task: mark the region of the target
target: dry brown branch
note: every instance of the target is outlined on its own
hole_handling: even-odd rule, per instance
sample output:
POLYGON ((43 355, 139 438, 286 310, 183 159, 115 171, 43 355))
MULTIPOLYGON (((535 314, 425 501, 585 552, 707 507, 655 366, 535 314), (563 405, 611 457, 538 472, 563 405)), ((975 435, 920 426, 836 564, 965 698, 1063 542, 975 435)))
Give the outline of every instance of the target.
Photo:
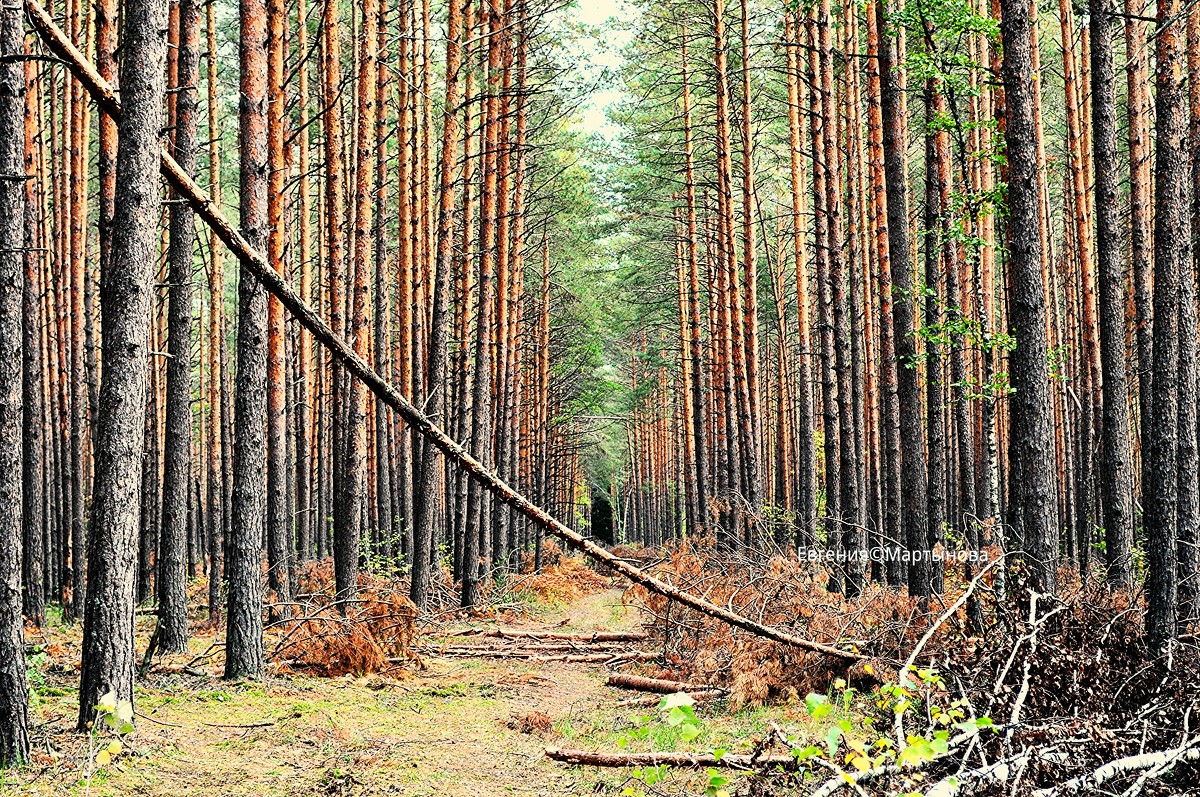
POLYGON ((798 767, 796 759, 790 755, 750 755, 726 754, 718 757, 710 753, 669 752, 619 753, 592 752, 575 749, 546 748, 545 754, 548 759, 570 764, 604 767, 628 767, 665 765, 690 768, 721 767, 742 770, 763 770, 775 768, 792 771, 798 767))

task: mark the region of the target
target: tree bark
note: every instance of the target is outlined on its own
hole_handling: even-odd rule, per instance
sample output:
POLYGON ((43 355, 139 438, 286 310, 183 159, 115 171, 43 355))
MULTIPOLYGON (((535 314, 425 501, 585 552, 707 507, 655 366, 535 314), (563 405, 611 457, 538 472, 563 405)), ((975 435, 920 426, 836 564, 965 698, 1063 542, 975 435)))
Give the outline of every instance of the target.
MULTIPOLYGON (((1190 215, 1187 208, 1188 136, 1184 82, 1186 75, 1183 5, 1177 0, 1159 0, 1157 5, 1155 159, 1153 330, 1154 391, 1151 403, 1151 416, 1146 438, 1149 460, 1145 524, 1148 562, 1146 630, 1152 650, 1165 653, 1177 635, 1177 606, 1176 547, 1179 530, 1180 482, 1179 473, 1181 401, 1194 400, 1194 386, 1181 389, 1177 380, 1181 380, 1181 301, 1188 297, 1194 302, 1194 289, 1181 289, 1181 280, 1192 280, 1193 269, 1190 253, 1190 215)), ((1194 426, 1185 433, 1195 435, 1194 426)))
POLYGON ((1130 182, 1130 261, 1133 269, 1138 390, 1138 426, 1141 445, 1141 494, 1144 512, 1149 499, 1148 488, 1150 480, 1148 443, 1153 383, 1153 280, 1154 258, 1152 235, 1152 165, 1152 149, 1150 129, 1149 64, 1151 48, 1147 38, 1145 15, 1147 0, 1124 0, 1127 102, 1127 140, 1130 182))
POLYGON ((1042 272, 1041 209, 1038 175, 1037 130, 1034 117, 1034 84, 1032 66, 1030 9, 1027 0, 1001 0, 1002 15, 1001 28, 1004 53, 1002 76, 1006 99, 1005 136, 1009 166, 1008 221, 1010 299, 1009 326, 1018 343, 1010 356, 1014 394, 1010 402, 1010 461, 1014 463, 1009 494, 1010 525, 1028 557, 1033 587, 1044 594, 1055 592, 1058 545, 1058 528, 1054 478, 1054 444, 1049 389, 1046 298, 1042 272))
MULTIPOLYGON (((225 499, 227 488, 224 465, 228 453, 224 443, 225 429, 222 410, 222 388, 227 372, 225 346, 223 265, 220 242, 215 232, 209 231, 209 349, 208 422, 210 431, 209 450, 201 453, 207 457, 209 474, 207 502, 212 543, 209 547, 209 617, 216 623, 220 618, 221 591, 224 580, 224 550, 229 506, 225 499)), ((206 3, 206 63, 209 175, 209 192, 215 199, 220 197, 220 154, 217 118, 216 34, 214 3, 206 3)))
MULTIPOLYGON (((499 110, 498 83, 501 64, 502 0, 488 0, 488 81, 485 157, 480 217, 480 262, 476 324, 470 448, 473 457, 486 464, 490 459, 487 455, 491 436, 492 362, 493 281, 495 272, 496 224, 496 195, 498 190, 497 159, 499 144, 499 110)), ((461 604, 465 607, 473 606, 478 598, 478 582, 481 577, 481 561, 485 561, 483 540, 490 536, 487 530, 489 515, 484 506, 486 496, 477 483, 471 482, 468 494, 468 516, 464 539, 461 604)))
MULTIPOLYGON (((283 307, 271 297, 268 301, 267 337, 267 490, 266 535, 269 601, 273 605, 291 601, 290 560, 292 517, 288 501, 288 476, 286 382, 286 342, 283 307)), ((281 0, 267 1, 267 218, 267 256, 273 268, 283 275, 287 234, 284 211, 286 175, 285 150, 285 105, 287 100, 283 84, 285 69, 287 9, 281 0)), ((277 618, 283 610, 273 608, 272 616, 277 618)), ((338 113, 336 106, 328 113, 338 113)))
MULTIPOLYGON (((157 565, 157 586, 159 606, 159 647, 165 652, 186 652, 189 633, 186 590, 185 551, 191 479, 192 407, 192 291, 195 224, 191 207, 177 203, 170 206, 168 344, 163 491, 163 516, 157 565)), ((179 0, 178 82, 175 88, 175 129, 172 155, 189 177, 195 175, 197 156, 197 107, 199 16, 199 0, 179 0)))
POLYGON ((1179 477, 1180 509, 1177 549, 1177 569, 1179 581, 1179 625, 1181 629, 1197 617, 1197 597, 1200 592, 1200 552, 1196 551, 1200 534, 1200 466, 1197 433, 1197 357, 1197 267, 1200 263, 1200 161, 1194 153, 1200 138, 1200 77, 1200 22, 1200 8, 1193 6, 1188 17, 1187 36, 1187 68, 1189 77, 1189 122, 1191 141, 1191 205, 1188 210, 1191 227, 1191 259, 1185 263, 1181 277, 1181 372, 1180 423, 1181 435, 1179 477))
MULTIPOLYGON (((892 279, 884 140, 884 119, 882 109, 882 80, 879 55, 882 45, 880 39, 881 13, 876 7, 881 0, 868 0, 867 12, 868 140, 868 158, 871 198, 871 224, 879 285, 879 380, 881 396, 880 409, 883 445, 882 459, 883 539, 888 548, 898 548, 902 543, 901 508, 901 444, 897 376, 893 323, 892 279)), ((898 587, 903 577, 899 560, 889 560, 885 575, 889 585, 898 587)))
MULTIPOLYGON (((444 111, 443 115, 435 273, 433 292, 433 319, 426 386, 427 406, 435 412, 442 405, 449 331, 449 284, 455 223, 455 171, 460 137, 457 117, 459 72, 462 62, 462 44, 463 4, 461 0, 450 0, 447 26, 444 111)), ((420 503, 414 531, 414 562, 424 564, 430 557, 436 516, 434 498, 440 478, 440 453, 432 446, 424 446, 421 472, 420 503)), ((428 595, 430 568, 414 566, 409 594, 415 604, 424 607, 428 595)))
POLYGON ((24 343, 22 354, 22 388, 24 412, 22 427, 23 548, 22 559, 23 607, 26 619, 38 627, 44 624, 46 584, 46 550, 43 525, 52 509, 46 505, 45 490, 44 423, 48 415, 43 397, 42 329, 40 315, 41 289, 41 254, 39 250, 39 222, 40 216, 38 182, 31 177, 38 173, 40 164, 35 143, 39 134, 36 110, 40 102, 37 67, 31 60, 25 63, 26 99, 24 106, 24 171, 26 178, 24 205, 24 243, 22 293, 22 331, 24 343))
POLYGON ((880 35, 881 100, 887 225, 893 299, 892 311, 896 359, 898 415, 900 422, 901 527, 905 530, 905 544, 914 557, 908 568, 908 589, 912 596, 927 596, 931 594, 930 562, 923 557, 930 547, 926 529, 926 493, 925 452, 914 321, 916 302, 910 259, 905 152, 905 124, 900 76, 896 69, 900 64, 897 38, 887 30, 884 3, 877 3, 877 25, 880 35))
MULTIPOLYGON (((368 315, 368 275, 370 270, 373 229, 371 223, 374 174, 375 126, 374 111, 377 77, 378 36, 365 34, 376 25, 377 0, 363 0, 357 95, 356 163, 355 190, 354 275, 351 302, 351 332, 356 354, 365 358, 368 352, 368 337, 370 326, 368 315)), ((352 380, 349 386, 349 398, 344 489, 342 509, 335 516, 334 564, 337 593, 340 598, 352 597, 357 590, 360 538, 363 522, 363 500, 366 481, 366 393, 360 382, 352 380)))
POLYGON ((100 391, 95 450, 96 471, 92 533, 88 548, 89 591, 85 605, 78 728, 83 731, 95 717, 95 706, 102 695, 111 690, 118 700, 133 701, 134 657, 134 597, 146 396, 149 353, 149 326, 160 201, 159 169, 165 86, 167 7, 164 0, 129 0, 125 7, 121 85, 124 110, 119 126, 111 266, 100 285, 101 312, 105 321, 102 354, 106 372, 100 391))
MULTIPOLYGON (((22 617, 23 451, 23 301, 26 264, 26 88, 23 4, 9 3, 0 8, 0 769, 19 766, 29 760, 28 700, 22 617)), ((36 337, 28 348, 36 348, 36 337)))
MULTIPOLYGON (((266 466, 267 359, 268 307, 266 291, 242 264, 238 290, 237 380, 234 402, 233 485, 229 547, 227 557, 229 587, 225 678, 262 678, 264 662, 262 612, 262 551, 267 511, 266 466)), ((247 244, 261 253, 267 242, 268 187, 267 52, 268 26, 265 0, 239 0, 240 29, 240 225, 247 244)))
POLYGON ((1100 335, 1103 396, 1103 448, 1101 460, 1102 499, 1109 584, 1128 588, 1132 578, 1132 548, 1134 528, 1132 466, 1128 409, 1128 385, 1125 352, 1125 279, 1119 199, 1115 85, 1113 54, 1113 0, 1092 0, 1090 7, 1092 108, 1096 203, 1096 245, 1099 282, 1100 335))

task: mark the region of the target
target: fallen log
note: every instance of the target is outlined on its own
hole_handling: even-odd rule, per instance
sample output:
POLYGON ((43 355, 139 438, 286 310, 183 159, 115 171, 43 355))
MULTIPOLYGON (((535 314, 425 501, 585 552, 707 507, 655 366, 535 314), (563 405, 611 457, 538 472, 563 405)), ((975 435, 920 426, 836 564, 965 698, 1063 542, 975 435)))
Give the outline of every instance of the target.
MULTIPOLYGON (((664 698, 656 693, 627 699, 618 702, 616 706, 623 707, 657 706, 664 698)), ((713 699, 719 698, 725 695, 724 691, 715 690, 702 690, 686 692, 688 696, 698 703, 713 699)))
MULTIPOLYGON (((263 254, 252 247, 198 184, 185 173, 165 149, 161 154, 161 172, 174 189, 238 259, 243 269, 263 285, 335 360, 447 458, 448 464, 456 465, 500 501, 532 521, 534 525, 637 584, 731 626, 774 641, 841 660, 856 661, 866 656, 805 638, 759 622, 680 589, 632 565, 574 531, 526 498, 472 456, 376 371, 303 300, 292 284, 268 264, 263 254)), ((28 0, 25 4, 30 21, 42 40, 59 57, 105 113, 118 120, 122 112, 115 91, 36 0, 28 0)))
POLYGON ((476 636, 510 639, 557 640, 584 643, 645 641, 650 636, 644 632, 596 631, 590 634, 576 634, 556 632, 544 632, 498 628, 494 629, 467 629, 450 634, 457 637, 476 636))
POLYGON ((1143 770, 1150 771, 1155 774, 1163 772, 1178 762, 1192 762, 1200 760, 1200 736, 1190 740, 1178 748, 1129 756, 1109 762, 1086 774, 1061 783, 1059 785, 1034 792, 1035 797, 1056 797, 1061 794, 1073 794, 1098 790, 1105 784, 1119 777, 1143 770))
POLYGON ((459 653, 466 655, 482 655, 488 652, 503 653, 518 653, 597 652, 620 652, 632 649, 625 643, 599 643, 595 644, 551 643, 545 644, 511 645, 504 646, 494 645, 458 645, 426 646, 429 651, 438 651, 444 654, 459 653))
POLYGON ((445 649, 423 648, 414 648, 412 652, 426 656, 443 656, 448 657, 517 659, 532 662, 606 663, 638 661, 653 661, 660 658, 662 654, 642 651, 606 651, 590 653, 547 655, 531 651, 517 650, 502 650, 491 648, 474 649, 470 648, 445 649))
POLYGON ((797 759, 791 755, 765 755, 725 754, 719 757, 711 753, 666 752, 622 753, 593 752, 575 749, 546 748, 545 755, 549 759, 569 764, 616 768, 664 765, 689 768, 720 767, 746 771, 767 769, 776 767, 787 770, 798 769, 797 759))
POLYGON ((609 675, 605 685, 637 691, 650 692, 658 694, 671 694, 679 692, 708 691, 724 692, 725 690, 715 685, 698 684, 619 673, 609 675))

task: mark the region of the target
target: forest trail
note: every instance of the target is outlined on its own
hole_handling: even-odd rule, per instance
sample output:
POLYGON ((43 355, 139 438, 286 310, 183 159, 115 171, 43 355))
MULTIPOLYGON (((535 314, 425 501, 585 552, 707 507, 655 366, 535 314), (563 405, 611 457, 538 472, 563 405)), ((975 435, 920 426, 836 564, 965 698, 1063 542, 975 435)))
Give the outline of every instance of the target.
MULTIPOLYGON (((504 659, 446 658, 427 655, 424 670, 408 666, 384 676, 321 678, 273 675, 262 683, 229 683, 215 676, 211 667, 193 671, 205 677, 158 667, 138 686, 136 734, 129 743, 137 755, 123 756, 91 780, 90 795, 107 795, 254 795, 258 797, 290 797, 294 795, 541 795, 592 790, 597 775, 571 770, 543 759, 548 738, 584 716, 597 723, 617 691, 604 686, 605 672, 601 665, 504 659), (546 715, 556 729, 521 728, 521 719, 546 715)), ((50 768, 34 765, 14 793, 33 795, 86 794, 80 767, 85 759, 85 738, 72 732, 76 647, 58 640, 47 649, 61 653, 48 660, 37 712, 45 723, 59 760, 50 768)), ((641 612, 623 603, 621 590, 609 589, 560 606, 535 606, 536 620, 504 621, 505 627, 555 631, 631 630, 640 626, 641 612)), ((205 651, 212 633, 194 639, 193 652, 205 651)), ((494 621, 478 621, 469 626, 495 626, 494 621)))

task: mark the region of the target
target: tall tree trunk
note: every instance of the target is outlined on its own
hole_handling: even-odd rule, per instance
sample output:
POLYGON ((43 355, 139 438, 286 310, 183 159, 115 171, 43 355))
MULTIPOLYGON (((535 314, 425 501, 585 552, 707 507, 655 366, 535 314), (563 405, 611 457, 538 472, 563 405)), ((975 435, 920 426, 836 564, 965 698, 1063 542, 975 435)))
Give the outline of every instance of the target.
POLYGON ((1159 0, 1157 5, 1156 74, 1153 331, 1154 390, 1146 442, 1149 459, 1145 523, 1148 561, 1146 630, 1153 651, 1163 653, 1177 636, 1176 621, 1177 613, 1176 542, 1179 530, 1179 507, 1180 403, 1195 398, 1194 388, 1174 389, 1182 377, 1180 350, 1182 299, 1194 297, 1194 289, 1181 289, 1181 280, 1192 280, 1193 268, 1190 257, 1190 215, 1187 208, 1188 136, 1184 82, 1186 73, 1183 5, 1177 0, 1159 0))
POLYGON ((1113 53, 1113 0, 1092 0, 1090 7, 1093 142, 1096 195, 1096 245, 1099 282, 1100 338, 1103 396, 1103 449, 1100 463, 1108 581, 1117 586, 1129 587, 1132 577, 1132 548, 1134 527, 1132 465, 1128 408, 1128 385, 1125 352, 1125 276, 1120 220, 1115 85, 1113 53))
MULTIPOLYGON (((229 595, 228 599, 225 678, 262 678, 264 663, 262 605, 262 553, 267 511, 267 484, 263 476, 267 465, 266 417, 267 409, 268 304, 266 291, 243 265, 240 270, 238 293, 237 376, 234 407, 233 484, 229 546, 227 553, 229 595)), ((242 233, 253 250, 263 251, 267 242, 268 192, 268 20, 265 0, 240 0, 239 82, 241 95, 239 118, 240 154, 240 222, 242 233)))
POLYGON ((1180 509, 1177 549, 1177 567, 1180 597, 1179 624, 1181 630, 1197 616, 1197 597, 1200 592, 1200 553, 1196 550, 1200 531, 1200 491, 1197 484, 1200 469, 1197 434, 1197 268, 1200 264, 1200 159, 1194 154, 1200 139, 1200 77, 1200 22, 1200 7, 1193 6, 1189 14, 1187 30, 1187 66, 1189 77, 1189 122, 1191 142, 1191 205, 1189 209, 1191 229, 1191 260, 1185 263, 1181 276, 1181 365, 1180 428, 1181 432, 1179 477, 1180 509))
MULTIPOLYGON (((949 176, 949 164, 943 170, 942 159, 949 156, 939 139, 947 135, 935 120, 945 113, 945 104, 941 94, 942 87, 929 77, 924 86, 924 102, 926 118, 925 153, 924 242, 924 327, 936 331, 943 320, 939 304, 950 304, 955 300, 945 290, 942 274, 941 243, 945 238, 941 233, 943 216, 949 213, 949 208, 943 205, 941 180, 949 176)), ((926 338, 925 361, 928 459, 927 472, 928 488, 926 534, 931 548, 942 535, 947 516, 947 489, 948 457, 945 406, 946 367, 939 340, 926 338)), ((931 563, 931 586, 939 592, 940 568, 931 563)))
MULTIPOLYGON (((322 98, 326 109, 321 115, 324 128, 324 144, 323 151, 325 176, 324 225, 326 259, 328 263, 328 295, 330 326, 336 334, 345 338, 345 243, 343 227, 345 220, 345 180, 343 168, 343 131, 340 101, 341 89, 341 65, 339 5, 335 0, 323 0, 322 33, 322 98)), ((331 461, 329 467, 329 493, 332 500, 328 512, 335 518, 342 513, 343 449, 343 397, 344 375, 341 366, 333 361, 329 378, 330 409, 329 413, 331 461)), ((327 523, 322 517, 322 534, 327 523)))
MULTIPOLYGON (((370 326, 368 315, 368 276, 371 264, 372 228, 372 202, 374 173, 375 127, 374 110, 377 76, 378 37, 366 34, 376 25, 377 0, 363 0, 357 96, 356 160, 357 166, 355 194, 354 275, 351 302, 351 330, 355 352, 366 359, 370 326)), ((335 517, 335 536, 334 555, 337 595, 344 597, 354 596, 357 587, 360 534, 363 526, 363 499, 366 482, 366 389, 359 380, 350 380, 344 491, 342 508, 335 517)))
MULTIPOLYGON (((815 539, 816 489, 815 444, 815 424, 811 383, 812 344, 809 309, 808 265, 807 261, 804 171, 802 160, 803 126, 801 122, 803 77, 800 73, 798 50, 801 44, 800 28, 803 24, 798 15, 788 10, 785 14, 785 31, 789 45, 787 49, 791 196, 792 202, 792 246, 796 279, 797 303, 797 328, 800 350, 797 360, 797 389, 796 412, 797 445, 796 504, 798 531, 797 544, 810 545, 815 539)), ((696 391, 699 396, 701 389, 698 385, 696 391)))
MULTIPOLYGON (((192 284, 195 223, 191 207, 176 201, 170 206, 169 265, 168 354, 166 382, 163 500, 158 564, 159 644, 163 652, 186 652, 189 633, 186 589, 185 552, 191 478, 192 408, 192 284)), ((178 82, 175 89, 175 126, 172 154, 189 178, 195 175, 197 156, 197 86, 199 78, 199 0, 179 0, 178 82)))
POLYGON ((809 43, 813 45, 811 74, 818 111, 811 116, 811 146, 813 161, 814 232, 816 252, 817 301, 820 348, 822 419, 825 488, 825 527, 828 539, 836 545, 842 512, 840 438, 835 343, 834 299, 831 278, 831 263, 832 259, 830 201, 832 169, 829 161, 834 152, 833 137, 829 129, 835 122, 825 110, 825 94, 832 89, 831 67, 829 85, 825 85, 826 68, 824 62, 831 57, 828 31, 820 32, 819 28, 827 28, 831 24, 827 2, 817 17, 809 16, 809 43), (825 41, 826 47, 819 47, 818 41, 825 41))
POLYGON ((1152 150, 1150 131, 1149 63, 1151 48, 1147 38, 1145 13, 1148 0, 1124 0, 1127 103, 1127 139, 1130 181, 1130 261, 1133 269, 1138 389, 1139 402, 1138 425, 1141 447, 1140 491, 1144 512, 1148 504, 1150 479, 1148 443, 1152 410, 1153 362, 1153 304, 1152 288, 1154 261, 1152 234, 1153 203, 1152 150))
MULTIPOLYGON (((491 350, 496 238, 496 210, 498 185, 497 162, 499 143, 499 98, 498 93, 501 63, 501 37, 503 25, 503 0, 488 0, 488 75, 487 114, 484 153, 485 161, 481 199, 480 250, 480 265, 478 289, 479 300, 476 324, 470 448, 472 455, 486 466, 491 463, 487 453, 491 437, 492 361, 491 350)), ((489 536, 487 528, 489 515, 485 508, 485 493, 473 480, 468 488, 468 518, 465 530, 461 602, 464 607, 473 606, 477 600, 484 538, 489 536)))
POLYGON ((11 3, 0 8, 0 769, 20 766, 29 760, 28 695, 22 619, 22 549, 23 515, 23 348, 35 348, 36 337, 23 347, 23 300, 26 264, 26 178, 33 176, 26 171, 26 89, 23 3, 11 3))
MULTIPOLYGON (((289 569, 292 517, 288 503, 287 409, 286 404, 286 343, 283 306, 272 296, 268 299, 267 356, 267 500, 266 537, 269 599, 272 604, 284 604, 291 600, 289 569)), ((285 70, 287 8, 281 0, 267 0, 267 159, 267 259, 271 267, 281 274, 286 274, 284 261, 287 237, 284 211, 286 178, 285 149, 285 96, 283 82, 285 70)), ((273 619, 286 614, 286 610, 272 609, 273 619)), ((331 108, 328 113, 338 113, 338 108, 331 108)))
POLYGON ((1002 74, 1006 102, 1005 135, 1009 169, 1008 222, 1010 298, 1009 324, 1018 344, 1010 356, 1014 394, 1010 402, 1010 437, 1011 487, 1009 495, 1010 524, 1028 557, 1033 587, 1043 593, 1055 591, 1058 544, 1058 525, 1053 471, 1054 451, 1049 389, 1046 298, 1042 268, 1042 209, 1039 195, 1037 137, 1034 109, 1030 8, 1027 0, 1001 0, 1002 13, 1001 28, 1004 51, 1002 74))
POLYGON ((37 64, 28 60, 25 65, 26 99, 24 106, 24 172, 26 176, 24 204, 24 243, 22 293, 22 335, 25 342, 22 353, 22 401, 24 412, 22 423, 23 495, 22 522, 23 530, 22 575, 24 616, 36 626, 44 625, 46 585, 46 548, 43 525, 52 509, 47 505, 44 487, 46 474, 44 446, 47 441, 44 424, 48 414, 43 398, 43 333, 40 316, 41 290, 41 259, 39 232, 39 182, 32 177, 39 174, 40 163, 35 143, 40 134, 37 117, 40 101, 37 64))
POLYGON ((755 191, 752 155, 753 147, 752 105, 751 101, 749 11, 748 0, 740 0, 741 42, 741 122, 740 126, 742 170, 742 281, 744 309, 744 342, 745 378, 748 396, 746 426, 749 432, 745 445, 746 455, 744 463, 746 496, 752 513, 757 514, 760 510, 761 474, 761 425, 759 415, 759 358, 756 241, 753 222, 754 216, 755 191))
POLYGON ((926 499, 925 446, 917 365, 916 335, 914 325, 916 298, 910 261, 906 172, 904 146, 906 141, 901 76, 896 69, 902 62, 895 33, 887 29, 884 4, 878 3, 876 22, 880 35, 881 100, 887 224, 894 303, 892 309, 896 360, 898 413, 900 419, 902 525, 906 536, 905 543, 914 557, 908 569, 908 588, 912 596, 929 596, 932 588, 930 563, 923 555, 930 547, 925 526, 927 506, 926 499))
POLYGON ((150 334, 149 327, 160 201, 159 168, 165 87, 167 6, 164 0, 129 0, 125 7, 121 78, 123 115, 120 122, 111 264, 99 290, 104 324, 102 356, 106 371, 100 392, 96 436, 96 485, 88 563, 91 589, 85 604, 78 729, 84 731, 95 718, 95 706, 104 693, 112 690, 118 700, 133 701, 134 659, 134 596, 139 515, 150 334))
MULTIPOLYGON (((385 3, 380 3, 377 12, 378 62, 377 66, 375 108, 375 203, 379 211, 375 218, 373 233, 375 242, 374 329, 374 354, 378 371, 391 377, 391 270, 387 246, 387 183, 388 155, 387 106, 390 69, 387 64, 388 10, 385 3)), ((392 419, 384 403, 376 400, 374 406, 379 547, 376 552, 377 557, 390 568, 394 551, 395 512, 392 503, 394 478, 391 453, 392 419)))
MULTIPOLYGON (((296 543, 295 558, 299 563, 308 560, 313 555, 313 535, 318 526, 313 494, 313 426, 317 416, 312 338, 306 329, 301 328, 297 334, 297 398, 295 418, 296 543)), ((320 306, 313 296, 312 277, 313 261, 311 229, 312 199, 310 185, 311 157, 308 126, 310 122, 307 5, 305 0, 299 0, 297 7, 296 52, 301 61, 297 67, 299 125, 296 133, 298 157, 297 189, 298 193, 298 245, 297 252, 301 297, 315 306, 320 306)))
MULTIPOLYGON (((208 272, 209 286, 209 348, 208 421, 210 432, 209 450, 205 454, 208 460, 209 478, 208 504, 210 525, 209 616, 216 623, 220 617, 221 590, 224 579, 224 547, 227 525, 225 521, 229 508, 226 499, 225 460, 228 454, 224 444, 224 428, 222 408, 222 387, 226 375, 224 309, 225 300, 221 246, 214 230, 210 230, 208 272)), ((216 35, 214 3, 206 3, 206 64, 209 177, 209 196, 220 207, 220 155, 217 116, 216 35)))
MULTIPOLYGON (((455 224, 455 172, 460 136, 457 119, 459 71, 462 65, 462 0, 450 0, 447 26, 444 111, 442 125, 442 137, 433 311, 433 321, 426 386, 428 407, 434 412, 441 405, 447 353, 450 316, 449 307, 449 284, 455 224)), ((423 607, 427 601, 430 572, 423 564, 429 559, 432 545, 435 518, 433 497, 438 493, 440 455, 433 446, 425 446, 420 493, 422 498, 414 534, 414 561, 423 565, 413 569, 410 592, 413 602, 423 607)))
MULTIPOLYGON (((871 189, 871 226, 878 272, 880 309, 879 328, 879 378, 881 397, 881 423, 884 448, 882 453, 883 519, 882 537, 887 547, 897 550, 902 543, 901 506, 901 441, 896 358, 893 331, 893 292, 884 139, 884 118, 882 109, 881 40, 882 12, 878 7, 880 0, 869 0, 867 8, 868 144, 868 161, 871 189)), ((885 575, 889 585, 898 587, 903 578, 902 563, 889 557, 885 575)))

